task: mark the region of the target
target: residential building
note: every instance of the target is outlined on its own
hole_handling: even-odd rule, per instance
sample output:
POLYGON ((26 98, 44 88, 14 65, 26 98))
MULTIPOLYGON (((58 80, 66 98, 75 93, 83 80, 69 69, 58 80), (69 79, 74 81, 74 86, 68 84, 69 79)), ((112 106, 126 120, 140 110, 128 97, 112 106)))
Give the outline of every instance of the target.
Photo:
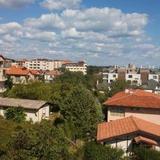
POLYGON ((5 70, 5 73, 6 77, 10 77, 12 80, 14 85, 15 84, 25 84, 29 82, 30 81, 34 81, 39 79, 40 73, 38 71, 34 70, 30 70, 24 67, 13 66, 5 70))
POLYGON ((113 82, 114 81, 118 80, 122 80, 130 82, 131 85, 135 85, 139 86, 147 84, 148 81, 150 80, 154 80, 160 83, 160 73, 144 68, 141 68, 139 69, 135 67, 137 66, 129 64, 128 67, 120 67, 109 70, 107 72, 103 72, 103 81, 109 83, 109 84, 113 82))
POLYGON ((118 73, 105 73, 107 72, 103 73, 103 81, 108 82, 106 83, 111 83, 117 80, 118 78, 118 73))
POLYGON ((101 123, 98 125, 97 136, 97 140, 98 142, 103 144, 110 145, 115 148, 117 147, 122 149, 125 151, 126 155, 130 153, 134 148, 135 147, 144 145, 145 147, 154 149, 159 150, 160 150, 160 125, 155 124, 145 120, 132 116, 124 118, 120 119, 119 119, 109 122, 105 122, 101 123))
POLYGON ((128 90, 127 88, 127 90, 120 92, 116 94, 112 97, 107 100, 104 104, 107 108, 107 110, 106 117, 108 122, 119 119, 131 116, 134 116, 160 125, 160 95, 155 94, 153 93, 147 92, 143 90, 135 89, 137 90, 128 90))
POLYGON ((50 71, 61 68, 63 64, 70 63, 70 61, 68 60, 58 60, 42 59, 33 59, 31 60, 26 60, 23 64, 23 66, 29 69, 36 70, 42 70, 44 71, 48 70, 50 71))
POLYGON ((160 82, 160 78, 158 74, 149 74, 148 76, 148 80, 154 80, 158 82, 160 82))
POLYGON ((125 80, 129 82, 130 82, 131 85, 136 85, 140 86, 142 83, 141 79, 141 75, 136 73, 129 73, 125 74, 125 80))
POLYGON ((28 121, 39 122, 43 119, 47 119, 49 118, 50 110, 50 106, 46 101, 36 100, 19 99, 11 98, 4 98, 0 97, 0 115, 3 116, 4 116, 7 109, 13 107, 11 108, 21 107, 23 108, 26 115, 26 120, 28 121))
POLYGON ((4 92, 6 90, 5 85, 6 78, 5 75, 5 69, 11 66, 12 60, 9 59, 4 57, 5 56, 0 55, 0 93, 4 92))
POLYGON ((150 73, 149 69, 142 69, 144 68, 140 69, 140 73, 142 82, 142 84, 146 84, 149 79, 149 73, 150 73))
POLYGON ((82 72, 84 76, 85 75, 87 74, 87 65, 84 61, 80 61, 77 63, 69 63, 63 64, 63 68, 64 68, 69 71, 72 72, 82 72))
POLYGON ((97 135, 97 141, 104 144, 110 145, 113 147, 118 147, 124 150, 126 154, 131 152, 135 146, 143 145, 148 148, 157 149, 155 150, 160 150, 160 96, 153 93, 147 92, 143 90, 131 90, 127 89, 127 90, 120 92, 116 94, 112 97, 107 100, 104 104, 107 110, 106 113, 106 118, 107 122, 100 123, 98 126, 97 135))
POLYGON ((61 74, 62 73, 57 70, 53 70, 51 71, 46 71, 44 74, 44 78, 45 82, 51 82, 57 77, 61 75, 61 74))

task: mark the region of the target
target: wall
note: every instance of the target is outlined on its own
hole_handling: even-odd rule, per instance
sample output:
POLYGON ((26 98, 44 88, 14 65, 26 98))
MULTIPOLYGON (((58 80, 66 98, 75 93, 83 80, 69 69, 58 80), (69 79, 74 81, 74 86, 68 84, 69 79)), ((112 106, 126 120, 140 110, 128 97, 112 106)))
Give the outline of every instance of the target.
POLYGON ((130 73, 132 74, 129 73, 125 75, 125 80, 127 81, 131 81, 131 84, 134 84, 141 85, 142 81, 141 83, 141 75, 139 74, 134 74, 130 73), (136 80, 137 83, 135 83, 136 80), (132 76, 131 78, 129 77, 132 76))
POLYGON ((134 137, 122 136, 124 137, 118 140, 114 140, 106 143, 105 144, 109 145, 114 148, 118 148, 122 149, 125 153, 126 156, 128 151, 128 153, 132 151, 132 141, 134 137))
MULTIPOLYGON (((39 122, 43 119, 48 119, 49 117, 49 113, 50 113, 49 109, 49 105, 47 105, 43 107, 38 110, 29 109, 25 109, 26 119, 28 121, 32 120, 34 123, 37 122, 39 122)), ((5 111, 7 108, 0 107, 0 115, 3 116, 4 116, 5 111)))
POLYGON ((49 107, 50 109, 49 105, 46 105, 44 106, 38 110, 37 114, 38 116, 38 121, 41 121, 43 119, 48 119, 49 117, 50 110, 49 107))
POLYGON ((119 119, 126 117, 133 116, 149 121, 160 125, 160 110, 152 109, 143 109, 129 108, 125 108, 124 112, 124 116, 123 117, 121 116, 112 116, 111 113, 111 109, 113 108, 108 108, 108 121, 119 119))

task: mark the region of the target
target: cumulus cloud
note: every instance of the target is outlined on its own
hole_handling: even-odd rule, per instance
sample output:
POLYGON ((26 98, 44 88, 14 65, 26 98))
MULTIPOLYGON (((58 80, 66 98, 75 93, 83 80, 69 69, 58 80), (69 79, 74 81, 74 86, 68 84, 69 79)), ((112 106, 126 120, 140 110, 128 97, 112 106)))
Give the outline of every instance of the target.
POLYGON ((25 6, 29 4, 34 2, 36 0, 0 0, 0 7, 4 7, 15 8, 20 8, 25 6))
POLYGON ((45 0, 39 4, 41 5, 41 6, 48 9, 52 11, 53 10, 61 10, 69 8, 78 8, 82 0, 45 0))
POLYGON ((20 24, 16 22, 12 22, 4 24, 0 24, 0 47, 0 51, 3 52, 4 51, 9 54, 13 53, 17 53, 20 57, 27 56, 31 57, 35 54, 35 57, 43 57, 43 56, 51 58, 70 58, 73 60, 77 60, 84 59, 91 63, 102 64, 107 65, 107 62, 112 64, 116 63, 133 62, 147 62, 145 61, 148 57, 153 62, 157 61, 158 58, 153 57, 160 57, 160 47, 153 44, 150 38, 145 34, 145 28, 148 23, 148 15, 144 14, 134 13, 125 13, 118 9, 105 7, 107 8, 70 9, 66 9, 60 12, 56 12, 52 13, 44 14, 37 18, 27 18, 20 24))

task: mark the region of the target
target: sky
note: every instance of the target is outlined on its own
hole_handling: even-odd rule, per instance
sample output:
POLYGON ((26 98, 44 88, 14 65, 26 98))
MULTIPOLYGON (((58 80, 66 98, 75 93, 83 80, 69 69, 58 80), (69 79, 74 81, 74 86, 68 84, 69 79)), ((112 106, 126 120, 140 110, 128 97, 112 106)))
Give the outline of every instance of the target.
POLYGON ((16 59, 29 58, 69 59, 73 61, 85 60, 89 65, 111 65, 115 64, 120 65, 125 65, 129 63, 133 63, 139 65, 151 65, 160 66, 160 9, 159 11, 160 4, 160 0, 81 0, 0 0, 0 53, 7 57, 16 59))

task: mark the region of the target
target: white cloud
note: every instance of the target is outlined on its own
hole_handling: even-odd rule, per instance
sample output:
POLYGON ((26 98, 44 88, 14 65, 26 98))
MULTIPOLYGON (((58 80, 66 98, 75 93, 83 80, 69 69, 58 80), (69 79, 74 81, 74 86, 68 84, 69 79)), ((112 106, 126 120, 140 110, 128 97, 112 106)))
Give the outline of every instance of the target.
POLYGON ((4 24, 0 24, 0 52, 4 51, 9 54, 16 53, 21 57, 25 56, 34 57, 32 56, 39 57, 45 55, 45 57, 56 58, 70 58, 74 60, 78 60, 83 59, 87 60, 91 63, 103 64, 107 65, 107 62, 112 63, 138 62, 136 63, 145 62, 148 58, 152 62, 159 61, 153 55, 160 58, 160 47, 153 44, 151 39, 147 36, 145 32, 145 28, 148 23, 148 15, 144 14, 134 13, 125 13, 118 9, 110 8, 91 8, 87 9, 66 9, 60 12, 56 12, 52 13, 44 14, 37 18, 27 18, 20 24, 16 22, 12 22, 4 24))
POLYGON ((18 8, 23 7, 29 4, 34 2, 36 0, 0 0, 0 7, 5 7, 14 8, 18 8))
POLYGON ((0 25, 0 34, 3 34, 17 31, 21 29, 21 25, 16 22, 9 22, 11 23, 1 24, 0 25))
POLYGON ((82 0, 45 0, 41 3, 40 3, 42 7, 46 8, 50 10, 60 10, 70 8, 78 8, 82 0))

